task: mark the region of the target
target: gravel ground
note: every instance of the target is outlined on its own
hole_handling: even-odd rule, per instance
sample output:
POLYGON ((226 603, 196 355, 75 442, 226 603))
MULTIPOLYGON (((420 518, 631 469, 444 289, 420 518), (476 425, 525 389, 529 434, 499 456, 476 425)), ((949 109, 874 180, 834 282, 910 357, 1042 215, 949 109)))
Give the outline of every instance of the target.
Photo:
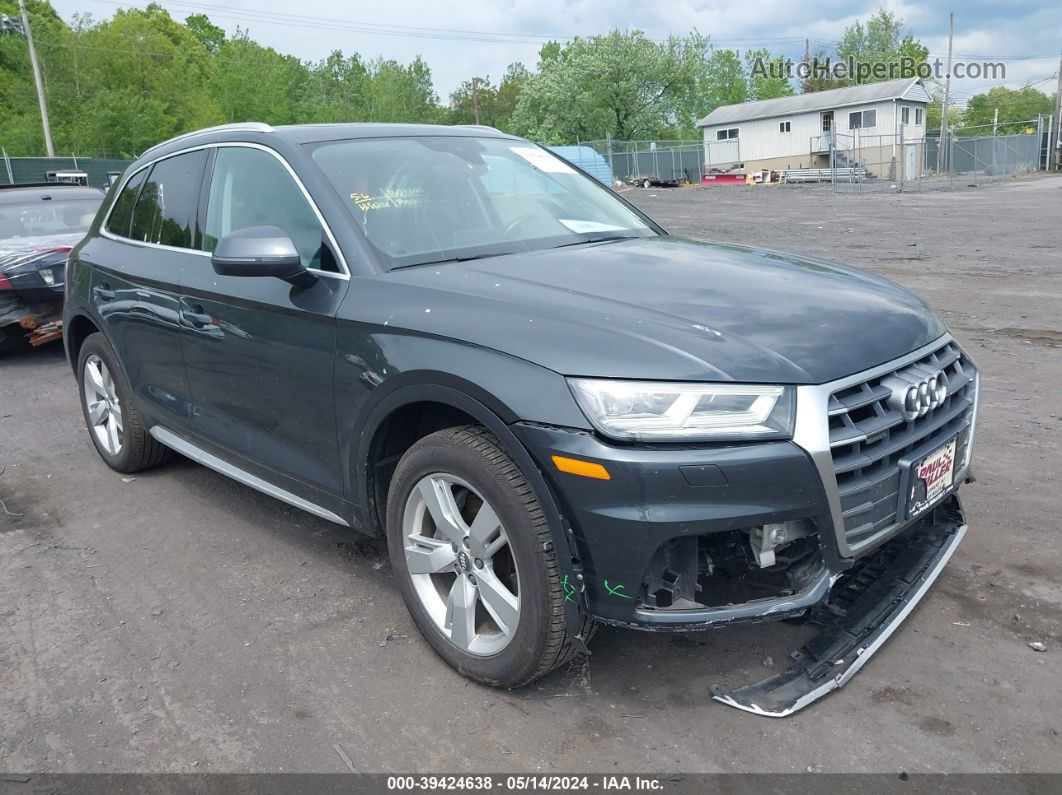
POLYGON ((770 720, 732 710, 707 699, 708 684, 760 678, 802 640, 799 626, 765 625, 678 637, 608 629, 598 636, 593 657, 520 692, 495 691, 467 682, 436 659, 407 618, 381 549, 184 460, 126 479, 105 468, 86 439, 72 377, 56 346, 4 359, 0 368, 0 494, 10 515, 0 508, 0 767, 5 771, 346 771, 343 753, 360 771, 1062 771, 1062 608, 1059 481, 1062 377, 1062 179, 1041 178, 952 192, 838 197, 816 186, 632 191, 626 195, 679 234, 820 254, 870 269, 908 285, 935 305, 984 370, 976 482, 964 490, 971 531, 936 587, 884 650, 844 689, 789 720, 770 720))

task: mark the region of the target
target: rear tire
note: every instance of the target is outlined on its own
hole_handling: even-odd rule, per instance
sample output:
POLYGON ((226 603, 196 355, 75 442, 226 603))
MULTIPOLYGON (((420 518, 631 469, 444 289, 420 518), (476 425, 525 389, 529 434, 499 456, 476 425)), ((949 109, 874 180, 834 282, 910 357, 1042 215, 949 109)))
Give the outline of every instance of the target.
MULTIPOLYGON (((570 659, 575 651, 565 626, 564 597, 550 531, 537 497, 520 470, 493 435, 478 425, 441 430, 418 441, 404 454, 394 473, 387 501, 387 538, 391 562, 406 606, 423 637, 448 664, 469 678, 496 686, 518 687, 536 680, 570 659), (469 604, 472 618, 462 623, 469 604)), ((592 622, 586 617, 581 637, 589 638, 592 622)))
POLYGON ((162 464, 169 456, 171 451, 150 436, 133 400, 132 391, 110 345, 101 333, 97 332, 86 337, 79 352, 77 370, 82 409, 91 440, 100 456, 112 469, 126 474, 144 470, 162 464))

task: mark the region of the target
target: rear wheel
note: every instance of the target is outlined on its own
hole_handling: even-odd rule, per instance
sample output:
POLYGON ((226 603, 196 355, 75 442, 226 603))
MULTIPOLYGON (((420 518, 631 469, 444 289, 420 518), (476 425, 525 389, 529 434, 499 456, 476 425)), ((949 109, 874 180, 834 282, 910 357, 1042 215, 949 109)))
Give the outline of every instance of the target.
POLYGON ((158 465, 168 457, 169 450, 149 435, 132 399, 132 393, 123 373, 118 367, 114 352, 102 334, 94 333, 86 338, 79 352, 77 371, 83 412, 91 439, 100 456, 111 468, 123 473, 131 473, 158 465))
POLYGON ((476 425, 443 430, 423 438, 406 452, 395 471, 388 498, 387 531, 390 556, 405 603, 421 633, 440 656, 465 676, 496 685, 515 687, 534 681, 570 658, 574 651, 564 627, 564 596, 548 526, 536 496, 518 468, 490 433, 476 425))

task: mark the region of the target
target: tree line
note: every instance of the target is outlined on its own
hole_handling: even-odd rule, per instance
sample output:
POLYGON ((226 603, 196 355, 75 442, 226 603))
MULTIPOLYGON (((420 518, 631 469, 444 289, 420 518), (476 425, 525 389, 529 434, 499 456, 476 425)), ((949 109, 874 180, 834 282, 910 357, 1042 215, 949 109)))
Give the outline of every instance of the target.
MULTIPOLYGON (((698 139, 697 121, 717 106, 794 94, 794 82, 755 65, 782 64, 784 59, 762 48, 742 51, 715 48, 708 37, 696 31, 659 41, 633 29, 544 44, 534 69, 513 62, 498 79, 479 75, 464 82, 444 101, 436 94, 429 65, 420 56, 408 63, 334 51, 320 61, 305 61, 256 43, 244 29, 230 35, 201 13, 177 21, 160 5, 120 10, 104 21, 77 14, 69 23, 61 19, 47 0, 26 0, 42 69, 57 153, 130 158, 159 141, 200 127, 255 119, 274 124, 353 121, 464 124, 481 123, 547 143, 572 143, 578 140, 698 139)), ((0 35, 0 142, 10 155, 41 155, 44 147, 26 40, 15 31, 0 35)), ((866 21, 851 24, 833 52, 819 51, 808 56, 897 61, 903 57, 923 62, 928 56, 926 48, 904 31, 902 21, 883 9, 866 21)), ((1051 98, 1029 87, 1018 92, 1000 87, 970 101, 967 112, 979 120, 987 109, 1002 106, 1005 122, 1035 117, 1042 105, 1049 113, 1051 98)), ((852 82, 819 76, 800 83, 800 91, 823 90, 852 82)), ((18 18, 17 0, 0 0, 0 14, 18 18)))

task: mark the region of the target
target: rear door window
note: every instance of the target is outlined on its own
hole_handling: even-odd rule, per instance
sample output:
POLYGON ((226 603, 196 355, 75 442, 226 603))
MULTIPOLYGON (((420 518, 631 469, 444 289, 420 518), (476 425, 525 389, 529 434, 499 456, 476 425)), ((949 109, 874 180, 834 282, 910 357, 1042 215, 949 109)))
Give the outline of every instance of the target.
POLYGON ((207 155, 206 149, 164 159, 155 164, 142 188, 133 213, 130 238, 138 241, 188 249, 196 249, 198 233, 196 220, 204 167, 207 155))
POLYGON ((106 223, 105 228, 113 234, 125 237, 129 236, 132 215, 138 192, 148 173, 148 169, 143 169, 131 177, 117 198, 106 223))

